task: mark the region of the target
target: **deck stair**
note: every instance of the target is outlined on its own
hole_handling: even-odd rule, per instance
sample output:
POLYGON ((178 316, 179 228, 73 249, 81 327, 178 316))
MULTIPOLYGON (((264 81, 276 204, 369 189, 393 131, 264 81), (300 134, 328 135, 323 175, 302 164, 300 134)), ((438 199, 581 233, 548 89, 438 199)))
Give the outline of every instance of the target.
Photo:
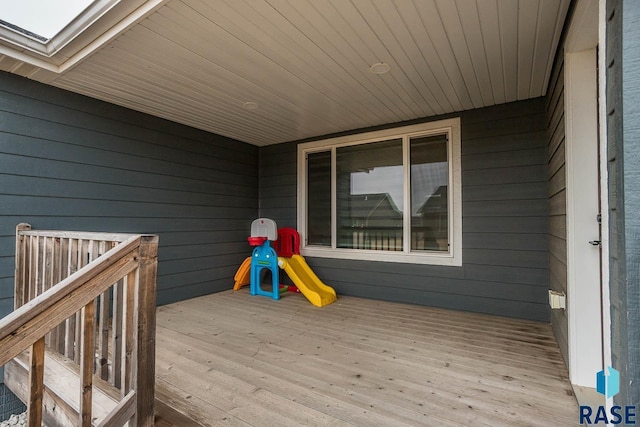
POLYGON ((19 224, 16 233, 16 262, 14 311, 0 321, 0 366, 5 366, 5 384, 27 404, 29 426, 51 426, 149 426, 154 425, 155 347, 155 316, 158 237, 151 235, 139 235, 32 230, 29 224, 19 224))

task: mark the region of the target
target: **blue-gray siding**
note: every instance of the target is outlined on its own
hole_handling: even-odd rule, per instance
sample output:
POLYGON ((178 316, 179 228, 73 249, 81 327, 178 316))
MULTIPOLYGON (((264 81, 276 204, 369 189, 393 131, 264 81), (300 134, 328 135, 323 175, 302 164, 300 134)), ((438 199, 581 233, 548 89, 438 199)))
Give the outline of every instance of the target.
MULTIPOLYGON (((463 239, 463 267, 449 267, 319 258, 309 258, 308 262, 325 282, 335 287, 339 294, 414 303, 548 321, 550 316, 547 300, 549 283, 547 143, 545 98, 530 100, 460 113, 462 130, 463 239)), ((296 226, 296 142, 260 148, 260 215, 274 218, 280 226, 296 226)))
MULTIPOLYGON (((564 91, 564 49, 562 41, 557 53, 548 88, 546 101, 548 142, 547 153, 547 160, 549 208, 549 246, 550 288, 556 291, 567 293, 567 254, 566 231, 566 184, 565 151, 564 91)), ((551 323, 558 343, 565 361, 568 361, 568 318, 566 310, 551 310, 551 323)))
POLYGON ((246 239, 250 224, 258 213, 258 149, 253 146, 41 84, 0 71, 0 317, 12 310, 15 237, 15 225, 27 221, 36 229, 59 229, 159 234, 160 238, 158 282, 158 302, 162 304, 230 288, 235 270, 249 251, 246 239))
POLYGON ((610 292, 611 304, 612 364, 621 374, 621 391, 614 399, 619 405, 640 405, 640 214, 640 126, 640 2, 633 0, 608 0, 607 5, 607 31, 606 62, 607 72, 608 156, 610 225, 610 292))

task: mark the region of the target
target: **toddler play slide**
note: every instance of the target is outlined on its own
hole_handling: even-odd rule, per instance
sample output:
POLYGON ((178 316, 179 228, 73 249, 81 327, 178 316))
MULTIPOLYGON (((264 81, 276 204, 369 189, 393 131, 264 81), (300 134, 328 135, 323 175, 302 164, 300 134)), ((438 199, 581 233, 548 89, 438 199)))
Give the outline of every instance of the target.
POLYGON ((278 263, 279 267, 284 270, 291 279, 295 285, 300 291, 314 306, 321 307, 335 302, 337 298, 335 290, 329 286, 326 285, 315 275, 302 256, 294 254, 291 258, 278 257, 278 263))
MULTIPOLYGON (((278 262, 279 267, 285 271, 303 295, 314 305, 320 307, 333 303, 337 300, 336 293, 334 289, 324 283, 315 275, 302 256, 294 254, 291 258, 279 257, 278 262)), ((234 277, 235 283, 233 289, 237 290, 250 283, 251 257, 247 257, 242 264, 234 277)))
POLYGON ((250 284, 251 257, 247 257, 243 262, 237 271, 234 277, 234 281, 235 281, 233 289, 235 291, 241 288, 242 286, 250 284))

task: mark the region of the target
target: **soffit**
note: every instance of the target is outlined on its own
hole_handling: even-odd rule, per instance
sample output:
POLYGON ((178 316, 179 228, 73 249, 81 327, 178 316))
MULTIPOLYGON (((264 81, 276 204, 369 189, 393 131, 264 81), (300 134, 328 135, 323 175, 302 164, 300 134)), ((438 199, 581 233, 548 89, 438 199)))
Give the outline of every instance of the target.
POLYGON ((294 0, 172 0, 159 3, 136 23, 128 26, 93 53, 59 74, 8 56, 0 56, 0 68, 72 91, 260 146, 538 97, 544 95, 570 0, 458 0, 294 0), (381 75, 372 74, 368 67, 377 62, 389 63, 391 72, 381 75), (244 102, 257 102, 259 109, 246 110, 244 102))

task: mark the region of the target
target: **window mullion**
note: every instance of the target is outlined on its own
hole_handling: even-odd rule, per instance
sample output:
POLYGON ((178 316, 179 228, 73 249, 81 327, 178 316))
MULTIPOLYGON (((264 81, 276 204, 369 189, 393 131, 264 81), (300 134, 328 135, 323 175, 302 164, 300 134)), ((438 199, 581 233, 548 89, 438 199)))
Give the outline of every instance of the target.
POLYGON ((332 249, 337 249, 337 179, 336 150, 335 146, 331 148, 331 245, 332 249))
POLYGON ((411 244, 411 201, 410 178, 410 156, 409 137, 405 135, 403 138, 403 252, 408 253, 410 252, 411 244))
MULTIPOLYGON (((454 181, 456 174, 454 168, 457 166, 454 160, 453 139, 451 129, 449 129, 447 133, 447 151, 448 171, 449 179, 448 184, 450 189, 453 189, 453 196, 457 195, 454 181)), ((453 255, 454 247, 455 243, 454 232, 455 219, 454 210, 455 208, 454 197, 448 197, 448 240, 449 244, 448 249, 448 253, 453 255)))

